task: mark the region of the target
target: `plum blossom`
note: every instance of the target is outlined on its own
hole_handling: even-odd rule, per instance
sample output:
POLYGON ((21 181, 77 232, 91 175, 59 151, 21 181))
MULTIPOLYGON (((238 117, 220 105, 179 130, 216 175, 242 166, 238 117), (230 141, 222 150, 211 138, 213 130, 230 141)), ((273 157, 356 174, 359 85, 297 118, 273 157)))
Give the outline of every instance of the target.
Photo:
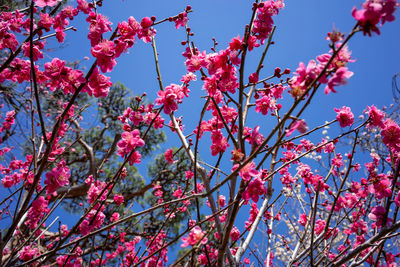
POLYGON ((111 72, 113 68, 116 64, 115 55, 115 49, 116 47, 114 42, 106 40, 103 40, 91 49, 91 52, 93 56, 97 58, 97 64, 100 68, 100 69, 103 73, 107 72, 111 72))
POLYGON ((46 173, 46 178, 44 183, 47 185, 47 194, 51 194, 55 192, 59 187, 64 186, 69 184, 70 172, 70 171, 64 160, 63 160, 54 168, 53 168, 51 172, 46 173))
POLYGON ((34 257, 39 255, 40 254, 38 248, 32 248, 31 245, 27 245, 29 246, 25 246, 18 252, 19 256, 19 259, 23 261, 28 261, 32 259, 34 257))
POLYGON ((351 126, 354 122, 354 116, 352 112, 351 111, 350 107, 343 106, 341 109, 334 108, 334 109, 337 113, 337 117, 336 118, 339 122, 341 127, 351 126))
POLYGON ((330 94, 328 93, 332 92, 336 93, 335 87, 339 85, 343 85, 346 84, 348 79, 353 76, 354 73, 350 71, 349 71, 347 67, 339 67, 341 68, 337 69, 335 73, 329 78, 328 83, 324 90, 325 90, 325 94, 330 94))
POLYGON ((39 197, 39 198, 33 201, 31 207, 28 211, 27 218, 25 225, 27 225, 29 229, 35 229, 41 218, 49 211, 48 206, 48 201, 42 196, 39 197))
POLYGON ((110 77, 108 77, 100 73, 99 69, 96 66, 90 76, 89 81, 85 90, 89 95, 93 95, 92 94, 96 97, 107 97, 109 90, 113 83, 109 81, 110 77))
POLYGON ((229 144, 226 138, 223 136, 221 131, 217 130, 216 131, 212 131, 211 140, 212 138, 212 144, 210 150, 211 148, 211 154, 214 156, 218 155, 221 152, 225 152, 225 151, 229 145, 229 144))
POLYGON ((128 132, 126 131, 122 133, 122 139, 118 142, 117 147, 118 145, 118 155, 122 156, 122 157, 128 154, 132 151, 138 147, 141 147, 145 145, 145 142, 140 138, 140 134, 139 130, 135 129, 134 131, 128 132))
POLYGON ((205 232, 201 230, 202 229, 198 226, 195 226, 190 232, 188 236, 182 238, 183 244, 182 243, 181 247, 193 246, 197 244, 199 242, 203 245, 207 244, 208 240, 206 236, 205 238, 205 232))
POLYGON ((362 4, 362 8, 358 10, 354 7, 352 11, 352 15, 358 22, 360 27, 365 35, 371 36, 373 31, 374 32, 380 35, 380 31, 377 25, 381 20, 381 24, 384 24, 386 21, 389 22, 393 21, 395 19, 393 14, 394 14, 397 5, 398 5, 396 0, 367 0, 362 4))
POLYGON ((369 122, 367 126, 370 127, 378 127, 383 128, 385 127, 383 119, 385 118, 385 113, 377 108, 373 105, 370 108, 368 105, 367 110, 368 108, 368 114, 370 122, 369 122))
POLYGON ((381 133, 383 143, 390 148, 396 151, 400 151, 400 129, 399 125, 390 119, 386 119, 384 123, 384 127, 381 133))
POLYGON ((296 130, 301 133, 303 133, 307 132, 308 128, 307 123, 306 124, 305 120, 297 120, 293 122, 290 125, 289 129, 286 130, 286 137, 288 137, 296 130))
POLYGON ((173 150, 171 149, 167 149, 167 150, 164 155, 165 159, 169 164, 173 164, 175 162, 173 158, 173 150))
POLYGON ((159 91, 158 94, 158 98, 154 102, 158 105, 164 105, 164 109, 163 110, 165 114, 169 114, 172 112, 176 111, 178 108, 178 103, 181 103, 183 98, 184 98, 185 94, 183 91, 181 86, 174 84, 170 84, 172 85, 166 86, 164 91, 159 91))
POLYGON ((180 13, 177 17, 176 16, 174 20, 175 24, 175 28, 178 29, 180 28, 178 27, 185 27, 187 24, 188 20, 187 13, 185 12, 180 13))
POLYGON ((251 198, 254 202, 258 202, 260 196, 261 196, 267 193, 267 190, 264 184, 266 182, 262 181, 259 177, 256 177, 250 182, 246 188, 246 190, 244 191, 242 196, 245 201, 247 201, 251 198))
POLYGON ((59 0, 36 0, 34 1, 37 6, 42 7, 49 6, 51 7, 56 5, 58 1, 59 0))

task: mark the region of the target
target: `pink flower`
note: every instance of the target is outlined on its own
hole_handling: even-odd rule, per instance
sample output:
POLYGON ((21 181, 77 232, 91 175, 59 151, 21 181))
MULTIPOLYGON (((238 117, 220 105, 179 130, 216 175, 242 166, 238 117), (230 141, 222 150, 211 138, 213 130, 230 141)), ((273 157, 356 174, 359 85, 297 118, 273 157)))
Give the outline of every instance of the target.
POLYGON ((336 93, 336 90, 333 88, 336 87, 336 86, 346 84, 348 79, 352 76, 353 76, 353 72, 350 71, 349 72, 347 67, 341 67, 336 70, 336 72, 332 75, 333 76, 329 78, 327 86, 325 88, 325 94, 330 94, 328 93, 332 92, 336 93))
POLYGON ((54 168, 53 168, 51 172, 46 173, 46 179, 44 183, 47 185, 47 194, 51 194, 55 192, 59 187, 64 186, 69 184, 70 172, 70 171, 64 160, 63 160, 54 168))
POLYGON ((385 208, 381 206, 377 206, 377 207, 372 208, 371 212, 368 214, 368 218, 371 220, 376 222, 376 226, 378 227, 382 226, 384 214, 386 213, 386 209, 385 208))
POLYGON ((98 44, 91 49, 91 52, 93 56, 97 58, 97 64, 100 68, 100 69, 103 73, 107 72, 111 72, 113 68, 116 64, 115 55, 115 43, 111 41, 105 40, 103 40, 98 44))
MULTIPOLYGON (((41 51, 44 47, 44 42, 36 42, 33 46, 33 51, 32 55, 33 61, 37 61, 39 59, 43 58, 43 54, 41 51)), ((26 42, 27 43, 23 43, 22 47, 23 51, 23 53, 26 57, 30 57, 30 43, 26 42)))
POLYGON ((197 244, 199 242, 203 245, 207 244, 208 240, 206 236, 205 238, 205 232, 201 230, 202 229, 198 226, 195 226, 191 231, 188 236, 182 238, 183 244, 182 243, 181 247, 193 246, 197 244))
POLYGON ((250 199, 252 199, 255 203, 258 202, 260 196, 266 194, 267 190, 265 186, 264 185, 264 181, 263 181, 258 177, 256 177, 250 182, 243 193, 242 197, 246 202, 250 199))
POLYGON ((276 100, 274 99, 269 95, 266 95, 256 100, 256 106, 255 110, 256 112, 260 112, 264 115, 267 115, 269 110, 272 112, 272 111, 276 110, 276 100))
POLYGON ((165 114, 169 114, 172 112, 176 111, 178 108, 178 103, 180 103, 185 95, 182 90, 181 86, 175 84, 171 84, 170 86, 165 87, 165 91, 159 91, 158 94, 158 98, 154 102, 158 105, 164 105, 164 109, 163 109, 165 114))
POLYGON ((115 204, 119 206, 120 205, 124 202, 124 197, 120 194, 116 194, 113 199, 114 199, 115 204))
POLYGON ((111 26, 112 22, 109 22, 108 18, 100 14, 95 15, 97 14, 94 12, 90 12, 88 17, 87 17, 86 21, 90 23, 89 30, 88 38, 91 40, 91 46, 93 47, 99 43, 102 39, 102 34, 112 30, 111 26))
POLYGON ((123 157, 138 147, 141 147, 145 145, 145 142, 140 138, 140 134, 139 130, 136 129, 131 132, 126 131, 122 133, 122 139, 118 142, 117 147, 118 145, 118 155, 122 156, 123 157))
POLYGON ((257 83, 259 79, 259 77, 257 73, 252 73, 249 77, 249 83, 257 83))
POLYGON ((240 232, 238 228, 235 226, 234 226, 231 231, 230 236, 233 242, 235 242, 235 241, 239 240, 240 236, 240 232))
POLYGON ((206 57, 206 53, 204 50, 202 53, 198 53, 194 55, 190 55, 185 62, 186 67, 187 65, 187 70, 190 72, 194 72, 199 70, 203 67, 206 67, 207 65, 206 57))
POLYGON ((40 7, 51 6, 55 6, 57 4, 58 0, 36 0, 34 1, 36 5, 40 7))
POLYGON ((253 47, 258 47, 261 45, 257 43, 257 38, 255 36, 251 35, 252 36, 249 36, 247 41, 248 45, 248 50, 251 51, 255 48, 253 47))
POLYGON ((38 248, 32 248, 31 245, 27 245, 29 246, 24 246, 21 251, 18 252, 19 256, 20 254, 19 259, 23 261, 28 261, 32 259, 34 257, 40 255, 38 248))
POLYGON ((382 139, 383 143, 390 148, 396 151, 400 151, 400 127, 395 122, 390 119, 386 119, 384 123, 384 127, 382 131, 381 130, 382 139))
POLYGON ((351 111, 350 107, 343 106, 341 109, 338 109, 334 108, 335 112, 337 112, 337 116, 336 118, 339 122, 341 127, 351 126, 354 122, 354 116, 352 112, 351 111))
POLYGON ((212 144, 210 148, 211 149, 211 153, 214 157, 215 156, 222 152, 226 152, 225 151, 229 145, 229 144, 226 138, 223 136, 221 131, 219 130, 215 130, 217 131, 212 131, 212 137, 211 135, 212 143, 212 144))
POLYGON ((304 214, 301 214, 299 219, 298 221, 300 225, 304 226, 306 225, 308 220, 307 215, 303 213, 304 214))
POLYGON ((300 133, 304 133, 307 132, 308 128, 307 123, 306 124, 305 120, 297 120, 293 122, 290 125, 289 129, 286 130, 286 137, 288 137, 296 130, 300 132, 300 133))
POLYGON ((370 122, 368 125, 368 127, 377 127, 384 128, 385 126, 383 120, 385 117, 385 113, 377 108, 373 105, 370 108, 368 105, 368 114, 370 121, 370 122))
POLYGON ((174 21, 175 21, 175 25, 176 29, 179 29, 179 27, 185 27, 187 24, 188 20, 187 13, 185 12, 180 13, 177 17, 176 17, 174 21))
MULTIPOLYGON (((254 168, 256 167, 254 162, 253 161, 247 164, 243 167, 241 169, 239 172, 239 174, 243 180, 248 181, 249 181, 254 177, 258 176, 259 174, 259 172, 254 168)), ((239 164, 235 164, 232 168, 232 171, 236 170, 239 166, 239 164)))
POLYGON ((318 219, 315 223, 315 227, 314 230, 316 235, 318 235, 322 233, 325 227, 326 223, 324 220, 319 219, 319 221, 318 219))
POLYGON ((372 32, 376 32, 379 36, 380 31, 376 25, 381 21, 382 24, 387 21, 389 22, 395 20, 393 15, 395 11, 397 4, 397 0, 380 0, 376 1, 368 0, 362 5, 362 9, 358 10, 354 7, 352 11, 352 15, 358 22, 364 34, 371 36, 372 32))
POLYGON ((173 164, 175 162, 173 158, 173 153, 172 149, 167 149, 167 150, 164 155, 165 156, 165 160, 170 164, 173 164))
POLYGON ((107 97, 109 90, 113 83, 109 81, 110 77, 108 77, 100 73, 98 68, 96 67, 90 76, 89 80, 88 85, 86 88, 86 92, 90 95, 92 95, 92 94, 96 97, 107 97))
POLYGON ((30 209, 28 210, 27 219, 24 224, 27 225, 29 229, 35 229, 37 226, 40 220, 45 214, 45 213, 49 212, 48 205, 48 201, 42 196, 39 197, 39 198, 33 201, 30 209))

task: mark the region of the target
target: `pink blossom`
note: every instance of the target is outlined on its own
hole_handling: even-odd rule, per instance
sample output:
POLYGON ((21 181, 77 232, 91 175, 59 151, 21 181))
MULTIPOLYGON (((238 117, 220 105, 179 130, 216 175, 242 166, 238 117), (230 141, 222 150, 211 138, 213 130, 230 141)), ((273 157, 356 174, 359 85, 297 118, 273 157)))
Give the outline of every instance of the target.
POLYGON ((341 127, 351 126, 354 122, 354 116, 352 112, 351 111, 350 107, 343 106, 341 109, 338 109, 334 108, 335 112, 337 112, 337 116, 336 118, 339 122, 341 127))
POLYGON ((82 236, 86 235, 92 231, 97 229, 100 228, 104 221, 105 217, 104 213, 103 212, 96 209, 92 209, 88 214, 86 217, 79 226, 80 233, 82 236))
POLYGON ((176 111, 178 108, 178 103, 180 103, 185 95, 184 94, 180 85, 172 84, 171 85, 167 86, 164 91, 159 91, 158 94, 158 98, 154 102, 158 105, 164 105, 164 109, 163 109, 165 114, 169 114, 172 112, 176 111))
MULTIPOLYGON (((32 55, 33 61, 37 61, 39 59, 43 58, 43 54, 41 51, 44 47, 44 42, 36 42, 33 46, 33 50, 32 55)), ((23 43, 22 47, 23 51, 23 53, 26 57, 30 57, 30 43, 26 42, 27 43, 23 43)))
POLYGON ((327 86, 325 88, 325 94, 330 94, 328 93, 332 92, 336 93, 336 90, 333 88, 336 87, 336 86, 346 84, 348 79, 353 76, 353 72, 350 71, 349 72, 347 67, 341 67, 336 70, 336 72, 332 75, 333 76, 329 78, 327 86))
POLYGON ((384 127, 381 132, 382 138, 383 143, 390 148, 396 151, 400 151, 400 128, 397 123, 396 123, 390 119, 386 119, 384 123, 384 127))
POLYGON ((185 27, 187 24, 188 20, 187 13, 185 12, 183 12, 179 14, 174 20, 175 24, 175 28, 178 29, 180 28, 178 27, 185 27))
POLYGON ((55 6, 57 4, 58 0, 36 0, 34 1, 36 5, 40 7, 51 6, 55 6))
POLYGON ((90 14, 89 13, 91 10, 92 9, 88 3, 84 0, 77 0, 77 5, 78 3, 77 8, 80 12, 81 11, 86 14, 90 14))
POLYGON ((106 17, 101 14, 97 14, 94 12, 90 12, 88 17, 87 17, 86 21, 90 23, 89 30, 88 38, 89 38, 91 42, 91 46, 93 47, 99 43, 102 39, 102 34, 112 30, 111 25, 111 21, 110 23, 107 17, 106 17))
POLYGON ((256 47, 258 47, 261 45, 257 43, 257 38, 255 36, 251 35, 252 36, 249 36, 247 41, 248 45, 248 50, 251 51, 256 47))
POLYGON ((97 58, 97 64, 100 68, 100 69, 103 73, 107 72, 111 72, 113 68, 116 64, 115 55, 115 43, 111 41, 105 40, 103 40, 91 49, 91 52, 93 56, 97 58))
POLYGON ((222 152, 226 152, 225 151, 229 145, 229 144, 226 138, 223 136, 221 131, 217 130, 216 131, 212 131, 212 137, 211 135, 212 144, 210 150, 211 148, 211 153, 214 157, 215 156, 222 152))
POLYGON ((37 226, 41 218, 49 211, 48 206, 48 201, 42 196, 39 197, 39 198, 33 201, 30 209, 28 210, 27 219, 24 224, 27 225, 29 229, 35 229, 37 226))
POLYGON ((131 132, 126 131, 122 133, 122 137, 120 141, 119 141, 117 145, 118 147, 118 155, 122 156, 122 157, 128 154, 132 151, 138 147, 140 147, 144 146, 145 142, 140 138, 140 134, 139 130, 136 129, 131 132))
POLYGON ((175 162, 173 158, 173 153, 172 149, 167 149, 167 150, 164 155, 165 156, 165 160, 170 164, 173 164, 175 162))
POLYGON ((231 231, 230 236, 233 242, 237 241, 238 239, 239 241, 240 236, 240 232, 238 228, 235 226, 234 225, 231 231))
POLYGON ((28 261, 32 259, 34 258, 32 257, 38 256, 40 254, 38 248, 32 248, 31 245, 27 245, 29 246, 25 246, 18 252, 19 256, 20 254, 19 259, 23 261, 28 261))
POLYGON ((260 179, 259 177, 255 177, 248 185, 242 196, 245 201, 247 201, 251 198, 254 202, 258 202, 260 196, 261 196, 267 193, 267 190, 264 184, 265 182, 260 179))
POLYGON ((368 114, 370 121, 368 125, 368 127, 377 127, 384 128, 385 126, 383 120, 385 117, 385 113, 377 108, 373 105, 370 108, 368 105, 368 114))
POLYGON ((202 229, 198 226, 195 226, 190 232, 188 236, 182 238, 183 244, 182 243, 181 247, 193 246, 197 244, 199 242, 203 245, 207 244, 208 240, 206 236, 205 238, 205 232, 201 230, 202 229))
MULTIPOLYGON (((240 169, 239 174, 244 181, 249 181, 254 177, 255 177, 259 175, 259 172, 254 168, 256 167, 254 162, 253 161, 248 163, 240 169)), ((239 166, 239 164, 235 164, 232 168, 232 171, 235 171, 239 166)))
POLYGON ((88 85, 86 88, 86 92, 90 95, 92 95, 92 94, 96 97, 107 97, 109 90, 113 83, 109 81, 110 77, 108 77, 100 73, 98 68, 96 67, 90 76, 89 80, 88 85))
POLYGON ((51 194, 55 192, 59 187, 64 186, 69 184, 70 172, 70 171, 64 160, 63 160, 54 168, 53 168, 51 172, 46 173, 46 179, 44 183, 47 185, 47 194, 51 194))
POLYGON ((207 65, 206 57, 206 53, 204 50, 202 53, 199 53, 192 55, 190 53, 190 57, 187 58, 185 62, 186 67, 187 65, 187 70, 190 72, 194 72, 199 70, 203 67, 206 67, 207 65))
POLYGON ((365 36, 367 33, 370 37, 373 31, 379 35, 380 31, 376 25, 381 21, 382 24, 387 21, 389 22, 395 20, 393 15, 395 11, 397 4, 397 0, 380 0, 376 1, 368 0, 362 5, 362 9, 358 10, 354 7, 352 11, 352 15, 358 22, 365 36))
POLYGON ((260 112, 264 115, 267 115, 269 110, 272 112, 272 111, 276 110, 276 100, 274 99, 269 95, 266 95, 256 100, 256 106, 255 110, 256 112, 260 112))
POLYGON ((252 73, 249 77, 249 83, 254 83, 254 84, 258 82, 259 78, 258 74, 256 73, 252 73))
POLYGON ((316 235, 318 235, 322 233, 325 227, 326 223, 324 220, 319 219, 319 221, 318 219, 315 223, 315 227, 314 230, 316 235))
POLYGON ((383 218, 385 213, 386 213, 386 209, 384 207, 380 206, 375 206, 377 207, 373 207, 371 211, 368 215, 368 218, 371 220, 376 222, 376 226, 378 227, 382 226, 383 222, 383 218))
POLYGON ((301 214, 298 221, 300 225, 304 226, 306 225, 308 220, 307 215, 303 213, 304 214, 301 214))
POLYGON ((289 129, 286 130, 286 137, 288 137, 296 130, 300 132, 300 133, 304 133, 307 132, 308 128, 307 124, 306 124, 305 120, 297 120, 293 122, 290 125, 289 129))
POLYGON ((257 17, 254 21, 254 26, 252 30, 254 34, 256 34, 257 40, 258 38, 261 42, 262 45, 268 36, 271 31, 274 23, 271 17, 279 13, 279 9, 283 9, 284 5, 283 1, 279 0, 275 1, 273 0, 263 1, 257 10, 257 17))
POLYGON ((114 199, 115 204, 119 206, 120 205, 124 202, 124 197, 120 194, 116 194, 113 199, 114 199))

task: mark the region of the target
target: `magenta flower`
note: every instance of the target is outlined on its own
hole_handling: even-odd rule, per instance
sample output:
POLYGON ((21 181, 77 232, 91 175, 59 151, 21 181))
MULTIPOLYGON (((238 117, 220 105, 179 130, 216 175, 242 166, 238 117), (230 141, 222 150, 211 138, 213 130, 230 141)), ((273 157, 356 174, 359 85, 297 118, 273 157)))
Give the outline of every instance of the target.
POLYGON ((341 67, 336 70, 336 72, 332 75, 333 76, 329 78, 327 86, 325 88, 325 94, 330 94, 328 93, 332 92, 336 93, 335 87, 339 85, 343 85, 346 84, 348 79, 352 76, 353 76, 353 72, 350 71, 349 72, 347 67, 341 67))
POLYGON ((383 128, 385 127, 383 120, 385 117, 385 113, 377 108, 373 105, 370 108, 368 105, 368 114, 370 121, 370 122, 368 125, 368 127, 373 127, 371 126, 383 128))
POLYGON ((250 182, 243 193, 243 198, 246 202, 250 199, 252 199, 255 203, 258 202, 260 196, 261 196, 267 193, 267 190, 264 184, 264 180, 263 182, 259 177, 256 177, 250 182))
POLYGON ((193 246, 197 244, 199 242, 203 245, 207 244, 208 240, 206 236, 205 238, 205 232, 201 230, 202 229, 198 226, 195 226, 190 232, 188 236, 182 238, 183 244, 182 243, 181 247, 193 246))
POLYGON ((131 132, 126 131, 122 133, 122 139, 118 142, 117 147, 118 145, 118 155, 122 156, 123 157, 138 147, 141 147, 145 145, 145 142, 140 138, 140 134, 139 130, 136 129, 131 132))
POLYGON ((343 106, 341 109, 334 108, 335 112, 337 112, 337 116, 336 118, 339 122, 341 127, 351 126, 354 122, 354 116, 352 112, 351 111, 350 107, 343 106))
POLYGON ((180 103, 185 95, 183 91, 181 86, 175 84, 171 84, 170 86, 165 87, 165 91, 159 91, 158 93, 158 97, 155 101, 155 104, 160 105, 164 105, 164 109, 163 109, 165 114, 169 114, 172 112, 176 111, 178 108, 178 103, 180 103))
POLYGON ((165 159, 169 164, 173 164, 175 162, 173 158, 173 153, 172 149, 167 149, 167 150, 164 155, 165 159))
POLYGON ((296 130, 300 132, 300 133, 304 133, 307 132, 308 128, 307 123, 306 124, 305 120, 296 120, 296 121, 291 123, 289 129, 286 130, 286 137, 288 137, 296 130))
POLYGON ((40 7, 51 6, 55 6, 57 4, 58 0, 36 0, 34 1, 36 5, 40 7))
POLYGON ((381 133, 383 143, 393 150, 398 151, 400 150, 400 127, 395 122, 390 119, 386 119, 384 123, 384 127, 381 133))
POLYGON ((111 41, 105 40, 103 40, 98 44, 91 49, 91 52, 93 56, 97 58, 97 64, 100 68, 100 69, 103 73, 107 72, 111 72, 113 68, 116 64, 115 55, 115 43, 111 41))
POLYGON ((55 192, 59 187, 64 186, 69 184, 70 172, 70 171, 64 160, 63 160, 54 168, 53 168, 51 172, 46 173, 46 178, 44 183, 47 185, 47 194, 51 194, 55 192))

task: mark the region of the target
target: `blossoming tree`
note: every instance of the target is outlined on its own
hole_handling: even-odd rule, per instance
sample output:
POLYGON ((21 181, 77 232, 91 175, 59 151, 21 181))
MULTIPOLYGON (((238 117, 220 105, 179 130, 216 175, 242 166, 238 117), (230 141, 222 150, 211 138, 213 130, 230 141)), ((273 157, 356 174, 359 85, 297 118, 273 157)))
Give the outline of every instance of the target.
POLYGON ((304 117, 305 110, 312 109, 317 92, 321 91, 329 97, 353 76, 351 51, 348 46, 355 35, 379 37, 381 27, 395 19, 394 14, 399 4, 396 0, 368 0, 351 11, 354 23, 348 34, 334 30, 328 33, 329 49, 306 63, 300 62, 296 71, 275 67, 271 74, 263 70, 265 58, 274 42, 274 19, 286 5, 282 0, 252 1, 248 8, 249 20, 242 35, 233 36, 223 49, 218 49, 215 39, 211 53, 197 47, 190 24, 191 6, 183 7, 182 11, 162 19, 145 16, 112 23, 102 12, 102 1, 81 0, 65 5, 56 0, 34 0, 24 9, 3 11, 0 16, 0 48, 3 54, 0 67, 0 80, 4 86, 2 101, 0 167, 2 186, 1 217, 0 266, 48 265, 71 266, 121 265, 128 266, 163 266, 169 264, 192 266, 242 266, 250 263, 268 266, 275 264, 315 266, 353 266, 366 263, 376 266, 394 266, 399 255, 398 232, 400 221, 397 217, 400 204, 400 126, 375 105, 366 107, 365 116, 357 121, 349 106, 335 107, 336 117, 316 127, 309 127, 304 117), (145 101, 146 91, 131 97, 123 85, 113 82, 109 76, 120 60, 138 42, 143 42, 152 48, 158 87, 153 103, 145 101), (181 43, 186 73, 179 80, 167 85, 163 79, 157 46, 158 26, 172 22, 177 30, 184 30, 186 39, 181 43), (83 16, 88 27, 87 36, 92 64, 86 69, 46 50, 47 40, 53 38, 62 43, 68 40, 71 20, 83 16), (149 169, 149 179, 140 178, 136 172, 164 139, 161 129, 181 142, 178 148, 169 146, 149 169), (366 155, 359 150, 360 133, 365 130, 379 133, 382 151, 366 155), (196 101, 202 104, 201 113, 180 117, 180 105, 186 101, 196 101), (72 223, 57 207, 63 203, 80 216, 72 223), (191 99, 194 82, 201 83, 203 95, 200 99, 191 99), (91 128, 87 123, 96 110, 100 119, 100 128, 91 128), (335 126, 342 130, 329 139, 322 129, 335 126), (259 51, 258 65, 247 67, 248 57, 259 51), (353 141, 347 148, 340 147, 338 142, 350 136, 353 141), (251 242, 261 236, 265 243, 262 251, 251 242), (269 122, 253 126, 251 118, 262 118, 269 122), (8 145, 12 138, 25 145, 15 148, 8 145), (183 128, 187 120, 197 123, 193 129, 183 128), (203 155, 204 145, 210 146, 203 155))

